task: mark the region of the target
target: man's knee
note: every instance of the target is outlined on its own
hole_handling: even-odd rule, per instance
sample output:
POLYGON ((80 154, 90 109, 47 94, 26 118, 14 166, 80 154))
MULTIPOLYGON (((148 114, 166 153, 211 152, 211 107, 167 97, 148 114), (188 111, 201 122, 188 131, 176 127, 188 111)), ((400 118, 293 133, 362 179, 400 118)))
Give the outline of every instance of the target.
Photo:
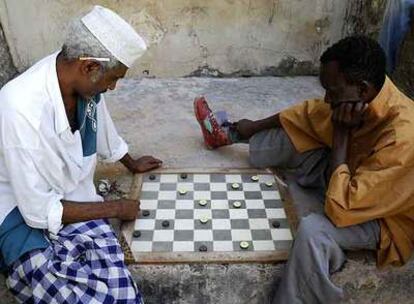
POLYGON ((298 154, 285 131, 280 128, 268 129, 255 134, 249 141, 250 159, 250 163, 255 167, 282 167, 280 168, 295 166, 295 164, 291 163, 295 161, 295 156, 298 154))
POLYGON ((311 242, 315 245, 328 237, 329 237, 329 220, 325 215, 314 213, 312 213, 307 216, 303 218, 300 222, 296 236, 296 242, 307 243, 311 242))

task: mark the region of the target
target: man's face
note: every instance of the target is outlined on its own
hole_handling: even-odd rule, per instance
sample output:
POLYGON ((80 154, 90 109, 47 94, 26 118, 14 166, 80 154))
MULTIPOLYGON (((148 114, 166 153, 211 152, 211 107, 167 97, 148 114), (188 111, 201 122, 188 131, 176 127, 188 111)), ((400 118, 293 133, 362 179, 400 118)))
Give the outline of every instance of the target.
POLYGON ((330 104, 332 109, 339 105, 340 103, 345 102, 356 102, 361 101, 360 90, 359 86, 355 84, 349 84, 346 80, 344 74, 339 70, 339 66, 336 61, 332 61, 321 65, 320 74, 320 82, 322 86, 325 90, 325 97, 324 99, 326 103, 330 104))
POLYGON ((98 94, 104 93, 108 90, 114 90, 116 86, 118 80, 124 77, 127 71, 127 67, 123 66, 118 67, 107 71, 102 73, 102 67, 96 62, 95 65, 87 71, 82 78, 79 90, 79 94, 86 98, 92 97, 98 94))

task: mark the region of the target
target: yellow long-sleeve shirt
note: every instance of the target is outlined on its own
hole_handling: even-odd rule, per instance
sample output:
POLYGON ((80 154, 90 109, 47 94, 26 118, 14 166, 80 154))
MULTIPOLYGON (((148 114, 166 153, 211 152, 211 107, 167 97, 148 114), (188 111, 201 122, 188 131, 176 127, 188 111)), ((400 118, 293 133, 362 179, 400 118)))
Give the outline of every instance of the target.
MULTIPOLYGON (((325 201, 325 213, 337 227, 344 227, 361 223, 376 219, 380 220, 381 236, 377 257, 378 266, 384 266, 389 264, 401 265, 408 261, 414 249, 414 102, 399 91, 391 81, 387 78, 379 94, 369 105, 361 128, 352 131, 348 146, 348 157, 347 164, 342 165, 337 168, 330 179, 325 201)), ((281 112, 280 119, 282 125, 298 152, 304 152, 309 150, 326 146, 332 147, 332 136, 333 130, 330 106, 321 100, 309 100, 281 112)))

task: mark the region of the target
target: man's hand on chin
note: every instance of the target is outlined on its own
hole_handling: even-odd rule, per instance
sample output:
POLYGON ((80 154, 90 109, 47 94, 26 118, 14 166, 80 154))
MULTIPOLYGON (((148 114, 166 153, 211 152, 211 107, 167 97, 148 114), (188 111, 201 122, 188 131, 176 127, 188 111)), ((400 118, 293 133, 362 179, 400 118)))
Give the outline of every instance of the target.
POLYGON ((354 102, 344 102, 337 105, 333 110, 332 118, 333 128, 332 151, 329 175, 330 177, 339 165, 347 163, 347 158, 349 135, 350 131, 353 129, 361 126, 363 122, 363 116, 369 104, 359 101, 354 102))

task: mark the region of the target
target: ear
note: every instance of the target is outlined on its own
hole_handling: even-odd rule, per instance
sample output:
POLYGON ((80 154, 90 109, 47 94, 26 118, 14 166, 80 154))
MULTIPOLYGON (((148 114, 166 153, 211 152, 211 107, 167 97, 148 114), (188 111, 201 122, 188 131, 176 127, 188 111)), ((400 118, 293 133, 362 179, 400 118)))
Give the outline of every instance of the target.
POLYGON ((377 94, 377 91, 375 87, 371 82, 367 81, 361 81, 359 85, 359 93, 360 99, 366 103, 368 103, 373 99, 374 99, 377 94))
POLYGON ((97 72, 100 71, 101 67, 100 64, 94 61, 90 60, 86 60, 84 61, 80 61, 80 70, 82 74, 83 75, 88 76, 97 72))

